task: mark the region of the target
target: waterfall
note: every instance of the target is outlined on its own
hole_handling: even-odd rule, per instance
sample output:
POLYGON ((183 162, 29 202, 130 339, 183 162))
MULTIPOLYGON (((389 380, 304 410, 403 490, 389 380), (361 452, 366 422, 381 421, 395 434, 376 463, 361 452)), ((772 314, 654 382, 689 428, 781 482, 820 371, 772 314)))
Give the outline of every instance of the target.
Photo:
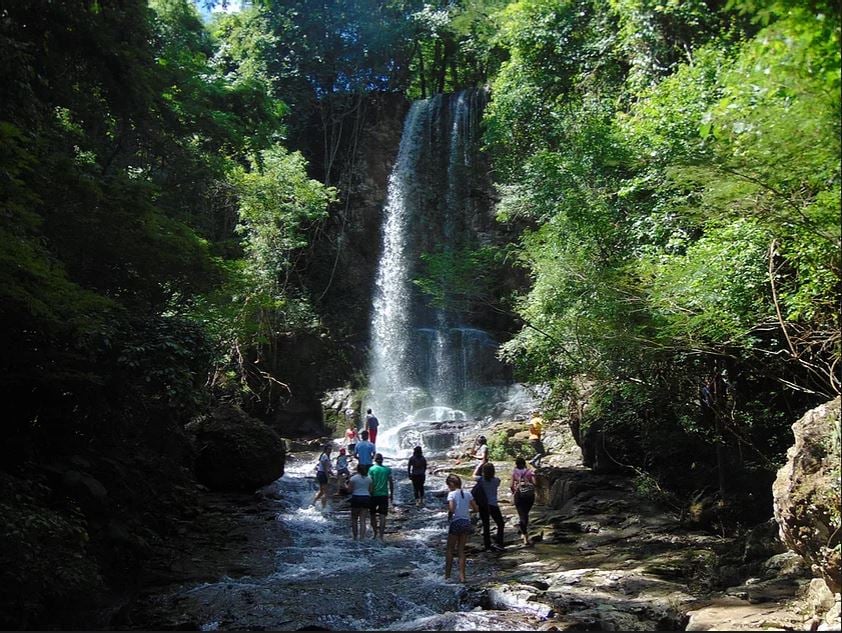
POLYGON ((488 365, 496 363, 493 352, 480 359, 470 347, 476 343, 464 331, 480 331, 469 327, 467 315, 431 306, 426 298, 412 283, 424 252, 455 252, 459 249, 478 246, 477 216, 490 217, 489 209, 480 207, 469 195, 488 174, 474 174, 478 149, 479 123, 487 98, 485 90, 471 89, 452 95, 439 95, 413 103, 406 118, 395 164, 389 177, 382 229, 381 251, 372 304, 369 379, 369 393, 363 406, 372 408, 385 428, 395 427, 410 420, 414 411, 425 407, 462 408, 468 388, 482 382, 472 374, 475 363, 484 363, 483 376, 490 375, 488 365))

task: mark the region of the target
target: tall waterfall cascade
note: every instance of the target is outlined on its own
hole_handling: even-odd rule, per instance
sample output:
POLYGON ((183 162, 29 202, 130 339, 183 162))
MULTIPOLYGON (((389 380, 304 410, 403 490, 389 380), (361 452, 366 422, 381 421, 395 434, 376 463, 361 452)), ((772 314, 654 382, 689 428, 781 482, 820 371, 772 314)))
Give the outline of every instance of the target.
POLYGON ((482 389, 502 381, 503 369, 496 357, 497 343, 490 334, 472 325, 467 314, 433 307, 412 281, 421 270, 421 255, 432 252, 455 252, 480 245, 480 234, 490 226, 493 211, 477 192, 489 186, 479 151, 480 119, 488 98, 485 89, 472 89, 449 95, 439 95, 413 103, 406 117, 397 156, 389 178, 384 213, 380 256, 372 304, 368 397, 363 406, 372 409, 381 422, 381 432, 412 424, 421 410, 434 419, 460 419, 472 414, 482 389))

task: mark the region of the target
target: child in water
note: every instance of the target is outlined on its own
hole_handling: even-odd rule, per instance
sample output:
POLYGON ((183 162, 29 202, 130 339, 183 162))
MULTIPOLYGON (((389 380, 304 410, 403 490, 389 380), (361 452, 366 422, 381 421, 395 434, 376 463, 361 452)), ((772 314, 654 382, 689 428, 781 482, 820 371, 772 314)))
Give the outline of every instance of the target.
POLYGON ((348 482, 350 475, 348 464, 348 459, 345 448, 341 448, 335 462, 338 488, 340 494, 347 494, 348 482))

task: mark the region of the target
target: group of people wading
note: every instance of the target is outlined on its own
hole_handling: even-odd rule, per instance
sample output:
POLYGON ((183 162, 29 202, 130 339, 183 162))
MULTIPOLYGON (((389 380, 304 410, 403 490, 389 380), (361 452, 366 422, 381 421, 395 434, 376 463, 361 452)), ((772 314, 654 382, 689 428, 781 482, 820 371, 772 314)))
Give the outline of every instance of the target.
MULTIPOLYGON (((339 493, 350 496, 352 536, 354 540, 365 539, 369 522, 373 538, 384 540, 386 516, 394 502, 394 477, 391 468, 383 464, 383 455, 376 451, 375 441, 379 422, 368 408, 364 429, 358 433, 352 426, 345 433, 345 446, 341 448, 335 462, 331 460, 332 444, 325 444, 316 466, 319 489, 312 503, 321 502, 323 509, 327 502, 329 477, 335 472, 339 493), (357 461, 354 475, 350 474, 349 461, 353 456, 357 461)), ((466 559, 465 548, 468 537, 475 529, 470 514, 477 513, 482 524, 484 551, 504 551, 504 520, 498 500, 501 481, 495 474, 495 465, 489 461, 487 439, 482 435, 477 438, 471 458, 479 460, 473 472, 474 484, 471 489, 464 488, 461 477, 452 473, 446 477, 447 493, 448 532, 444 578, 450 579, 454 558, 458 559, 459 582, 466 580, 466 559), (491 538, 491 520, 496 524, 494 543, 491 538)), ((532 545, 528 531, 529 513, 535 501, 535 475, 522 456, 515 460, 509 487, 518 516, 518 529, 524 546, 532 545)), ((407 463, 407 475, 412 483, 415 505, 424 506, 424 489, 428 465, 421 446, 416 446, 407 463)), ((543 446, 530 463, 537 466, 543 451, 543 446)), ((534 414, 530 426, 530 436, 535 436, 534 414)), ((536 431, 540 441, 541 426, 536 431)))

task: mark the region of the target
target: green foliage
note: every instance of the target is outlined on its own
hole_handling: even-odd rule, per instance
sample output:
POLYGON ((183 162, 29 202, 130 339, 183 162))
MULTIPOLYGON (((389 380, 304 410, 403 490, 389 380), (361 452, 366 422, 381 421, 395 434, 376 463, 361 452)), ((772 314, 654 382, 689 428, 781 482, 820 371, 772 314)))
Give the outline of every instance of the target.
POLYGON ((462 312, 469 312, 475 303, 488 303, 492 298, 495 283, 498 279, 503 256, 500 250, 491 246, 453 250, 444 249, 434 253, 424 253, 421 257, 423 268, 422 274, 413 281, 429 298, 434 307, 462 312))
POLYGON ((4 589, 0 602, 2 609, 1 623, 8 629, 21 629, 50 617, 66 617, 67 613, 57 613, 56 609, 68 610, 69 605, 74 604, 77 609, 90 605, 91 589, 101 584, 98 567, 87 554, 88 535, 86 521, 79 509, 74 507, 66 511, 50 507, 47 501, 50 492, 46 485, 23 481, 0 472, 0 488, 3 492, 0 504, 0 536, 4 544, 0 558, 0 580, 4 589))
POLYGON ((838 329, 840 160, 839 11, 827 4, 733 2, 722 8, 709 3, 618 0, 605 4, 556 0, 520 0, 501 13, 501 42, 510 56, 491 86, 494 98, 486 113, 486 139, 501 181, 498 219, 521 228, 519 260, 531 274, 531 288, 517 299, 517 311, 526 325, 500 350, 526 380, 548 383, 564 390, 583 377, 593 383, 598 394, 587 417, 613 438, 618 460, 674 481, 682 476, 662 460, 673 453, 684 464, 698 440, 723 445, 722 455, 704 451, 696 472, 701 482, 719 469, 770 470, 778 463, 789 414, 839 390, 833 367, 840 357, 838 329), (698 388, 714 368, 728 377, 728 409, 718 405, 716 424, 698 404, 698 388))

